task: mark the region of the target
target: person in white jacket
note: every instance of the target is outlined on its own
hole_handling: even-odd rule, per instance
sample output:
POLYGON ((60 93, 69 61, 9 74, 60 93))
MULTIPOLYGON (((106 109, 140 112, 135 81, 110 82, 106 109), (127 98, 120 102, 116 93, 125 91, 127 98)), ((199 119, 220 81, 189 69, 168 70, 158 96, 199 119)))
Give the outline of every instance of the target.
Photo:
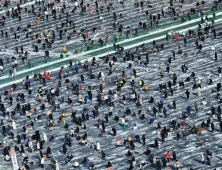
POLYGON ((45 160, 44 162, 44 157, 42 157, 41 160, 41 165, 42 169, 46 169, 44 168, 45 160))
POLYGON ((43 137, 44 141, 47 141, 47 136, 45 132, 43 132, 43 137))
POLYGON ((71 130, 71 136, 74 137, 74 133, 75 135, 73 128, 71 130))
POLYGON ((101 77, 103 81, 105 78, 105 76, 103 72, 101 72, 101 77))
POLYGON ((56 170, 59 170, 59 165, 57 159, 55 164, 56 170))
POLYGON ((96 143, 96 147, 97 151, 100 151, 100 142, 98 140, 96 143))
POLYGON ((12 122, 13 130, 16 130, 16 125, 15 121, 12 122))
POLYGON ((201 160, 202 164, 204 164, 204 160, 205 160, 203 153, 201 151, 201 160))

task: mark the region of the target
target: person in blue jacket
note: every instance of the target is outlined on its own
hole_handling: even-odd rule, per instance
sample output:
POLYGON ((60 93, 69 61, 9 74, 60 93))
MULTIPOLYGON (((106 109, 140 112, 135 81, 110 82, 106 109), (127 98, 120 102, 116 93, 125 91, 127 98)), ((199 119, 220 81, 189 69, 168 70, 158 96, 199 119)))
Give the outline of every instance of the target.
POLYGON ((188 115, 190 115, 191 109, 190 105, 189 107, 188 105, 187 108, 188 115))

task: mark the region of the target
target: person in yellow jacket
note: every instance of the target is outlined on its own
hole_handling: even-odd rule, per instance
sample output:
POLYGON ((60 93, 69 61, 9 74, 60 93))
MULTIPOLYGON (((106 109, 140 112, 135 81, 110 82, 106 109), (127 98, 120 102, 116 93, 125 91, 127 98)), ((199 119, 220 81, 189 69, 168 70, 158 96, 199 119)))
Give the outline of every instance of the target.
POLYGON ((66 46, 63 47, 64 52, 66 52, 66 46))
POLYGON ((178 160, 175 160, 175 166, 177 170, 179 169, 179 165, 180 165, 178 160))

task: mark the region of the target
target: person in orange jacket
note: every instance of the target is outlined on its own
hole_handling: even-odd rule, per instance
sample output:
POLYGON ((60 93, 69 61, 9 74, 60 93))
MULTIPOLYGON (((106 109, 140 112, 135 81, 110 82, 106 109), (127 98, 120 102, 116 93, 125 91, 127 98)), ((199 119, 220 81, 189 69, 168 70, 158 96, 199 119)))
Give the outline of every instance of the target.
POLYGON ((51 76, 50 78, 50 73, 48 71, 48 80, 50 80, 51 76))
POLYGON ((166 157, 169 164, 169 160, 171 153, 170 155, 169 150, 166 154, 166 157))
POLYGON ((47 76, 47 72, 45 70, 44 72, 44 76, 47 76))

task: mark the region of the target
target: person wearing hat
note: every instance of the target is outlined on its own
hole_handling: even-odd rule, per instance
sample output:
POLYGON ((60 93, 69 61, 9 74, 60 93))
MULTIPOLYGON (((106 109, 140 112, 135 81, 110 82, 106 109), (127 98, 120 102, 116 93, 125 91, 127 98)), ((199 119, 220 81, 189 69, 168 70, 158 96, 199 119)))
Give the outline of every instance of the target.
POLYGON ((70 164, 70 162, 73 158, 72 154, 70 153, 72 152, 69 152, 66 158, 67 160, 67 164, 70 164))
POLYGON ((75 168, 79 167, 79 163, 77 162, 75 162, 74 165, 75 168))

